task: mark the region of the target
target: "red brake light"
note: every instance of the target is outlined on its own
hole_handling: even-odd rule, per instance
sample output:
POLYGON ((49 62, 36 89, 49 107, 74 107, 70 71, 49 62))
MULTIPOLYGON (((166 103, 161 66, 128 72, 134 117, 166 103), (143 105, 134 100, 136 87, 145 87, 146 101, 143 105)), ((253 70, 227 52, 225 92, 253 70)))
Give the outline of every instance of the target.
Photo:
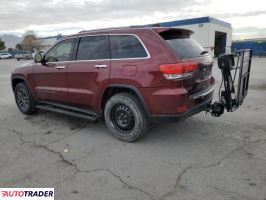
POLYGON ((178 63, 180 64, 166 64, 160 65, 160 71, 164 74, 182 74, 183 72, 183 68, 182 64, 178 63))
POLYGON ((196 63, 192 62, 188 62, 190 63, 183 63, 183 71, 184 69, 183 73, 191 72, 192 71, 196 71, 198 67, 196 63))
POLYGON ((185 63, 167 64, 163 64, 159 66, 160 70, 164 76, 168 79, 175 79, 188 77, 193 75, 194 73, 198 68, 197 64, 193 62, 183 62, 185 63))

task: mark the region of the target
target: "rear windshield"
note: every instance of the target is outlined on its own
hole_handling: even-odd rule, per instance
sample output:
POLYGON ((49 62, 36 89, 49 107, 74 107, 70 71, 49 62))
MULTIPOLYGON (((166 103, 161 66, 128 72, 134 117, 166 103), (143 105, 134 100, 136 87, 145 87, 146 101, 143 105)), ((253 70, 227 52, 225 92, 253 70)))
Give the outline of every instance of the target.
POLYGON ((189 58, 198 57, 206 53, 203 47, 194 40, 188 35, 172 34, 161 34, 161 35, 167 42, 170 46, 175 52, 177 57, 180 58, 189 58))

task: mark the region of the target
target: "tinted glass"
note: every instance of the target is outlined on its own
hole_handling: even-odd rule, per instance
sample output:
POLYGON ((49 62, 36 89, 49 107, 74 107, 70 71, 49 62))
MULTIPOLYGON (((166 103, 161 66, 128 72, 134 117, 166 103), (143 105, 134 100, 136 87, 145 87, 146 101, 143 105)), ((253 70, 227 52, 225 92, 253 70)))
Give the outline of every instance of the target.
POLYGON ((90 36, 86 37, 82 37, 80 40, 80 41, 77 54, 77 60, 88 60, 105 59, 109 58, 108 53, 108 40, 107 36, 90 36))
POLYGON ((110 42, 111 56, 113 59, 126 58, 135 58, 146 57, 148 56, 143 46, 137 37, 136 37, 132 35, 111 35, 110 38, 110 42))
POLYGON ((175 52, 178 58, 187 58, 198 57, 206 53, 202 46, 200 45, 194 40, 187 35, 184 35, 172 33, 171 32, 169 33, 164 33, 160 35, 167 41, 167 42, 175 52))
POLYGON ((46 63, 47 62, 52 62, 69 61, 70 59, 70 57, 71 51, 73 47, 74 41, 76 39, 67 39, 69 40, 65 40, 55 45, 45 56, 46 63))

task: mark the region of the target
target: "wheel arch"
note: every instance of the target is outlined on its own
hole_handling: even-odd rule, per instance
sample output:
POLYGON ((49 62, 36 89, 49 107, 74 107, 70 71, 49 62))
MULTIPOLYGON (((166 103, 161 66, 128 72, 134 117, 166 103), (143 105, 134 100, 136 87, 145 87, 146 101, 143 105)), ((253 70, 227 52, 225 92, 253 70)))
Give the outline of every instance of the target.
POLYGON ((21 83, 25 83, 28 88, 36 99, 35 93, 31 90, 33 89, 31 88, 29 83, 28 82, 26 78, 20 75, 15 75, 11 77, 11 85, 14 92, 15 90, 15 88, 17 84, 21 83))
POLYGON ((28 85, 26 80, 24 80, 26 79, 20 76, 14 76, 14 78, 13 76, 11 81, 13 92, 15 89, 16 85, 23 82, 24 83, 28 85))
POLYGON ((100 109, 103 111, 107 101, 108 101, 109 97, 110 98, 114 95, 118 93, 126 92, 129 93, 133 94, 139 101, 144 109, 146 114, 149 115, 149 110, 141 93, 135 86, 124 84, 112 84, 108 86, 107 86, 104 91, 101 97, 100 109))

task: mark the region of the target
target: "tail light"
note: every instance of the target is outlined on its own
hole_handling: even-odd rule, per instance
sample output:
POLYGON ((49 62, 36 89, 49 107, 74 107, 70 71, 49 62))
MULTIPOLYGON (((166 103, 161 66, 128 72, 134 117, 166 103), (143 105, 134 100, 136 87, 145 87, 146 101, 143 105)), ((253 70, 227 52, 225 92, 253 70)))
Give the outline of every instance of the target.
POLYGON ((169 80, 178 79, 189 77, 193 75, 196 71, 198 68, 197 64, 193 62, 183 62, 185 63, 167 64, 163 64, 159 66, 161 72, 165 77, 165 78, 169 80))

